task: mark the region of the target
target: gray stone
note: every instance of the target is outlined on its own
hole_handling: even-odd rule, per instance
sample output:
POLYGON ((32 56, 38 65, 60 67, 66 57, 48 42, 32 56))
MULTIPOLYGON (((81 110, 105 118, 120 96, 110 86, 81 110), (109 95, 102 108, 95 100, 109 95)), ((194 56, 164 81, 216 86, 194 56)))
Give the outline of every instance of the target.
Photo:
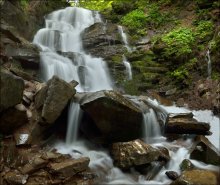
POLYGON ((35 105, 36 107, 39 111, 42 123, 46 123, 50 124, 54 122, 60 115, 62 111, 66 106, 68 102, 76 92, 72 81, 70 84, 59 78, 55 76, 53 76, 47 83, 47 85, 40 90, 37 94, 35 98, 35 105))
POLYGON ((3 71, 1 71, 1 88, 0 93, 1 91, 0 102, 0 112, 10 107, 12 107, 20 103, 21 103, 23 94, 24 86, 24 81, 20 78, 10 73, 3 71))
MULTIPOLYGON (((114 91, 109 91, 105 90, 101 91, 92 93, 88 93, 81 98, 80 103, 81 107, 89 117, 93 120, 93 122, 89 121, 86 125, 90 126, 92 125, 97 128, 100 135, 95 135, 90 139, 101 137, 102 139, 98 141, 106 143, 111 142, 129 141, 135 139, 140 138, 142 134, 142 111, 132 102, 128 99, 124 97, 119 93, 114 91)), ((89 136, 92 130, 87 128, 82 131, 89 136)))

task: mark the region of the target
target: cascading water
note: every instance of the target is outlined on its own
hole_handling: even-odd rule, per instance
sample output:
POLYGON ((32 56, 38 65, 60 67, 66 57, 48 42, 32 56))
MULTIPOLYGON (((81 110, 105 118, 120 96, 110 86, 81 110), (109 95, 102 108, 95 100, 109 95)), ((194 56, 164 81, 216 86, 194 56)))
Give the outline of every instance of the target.
POLYGON ((149 112, 144 113, 143 116, 144 122, 143 120, 144 128, 144 137, 146 141, 146 143, 152 143, 156 141, 154 140, 158 140, 156 139, 162 137, 160 128, 157 116, 155 112, 151 107, 149 110, 149 112))
POLYGON ((211 64, 210 51, 208 48, 206 55, 207 65, 208 79, 211 79, 211 70, 212 72, 211 64))
MULTIPOLYGON (((84 29, 88 27, 96 22, 101 22, 101 18, 99 14, 95 12, 81 8, 72 7, 68 7, 68 8, 56 11, 46 16, 46 27, 38 31, 34 38, 33 42, 39 46, 42 50, 41 54, 42 76, 45 81, 49 80, 53 75, 56 75, 68 82, 74 80, 80 83, 75 89, 79 92, 89 92, 107 89, 109 90, 112 89, 112 84, 109 75, 107 67, 104 61, 100 58, 95 58, 89 55, 87 55, 83 49, 81 37, 80 35, 84 29), (65 54, 74 56, 74 61, 66 57, 64 58, 65 54), (64 56, 58 54, 58 52, 64 55, 64 56)), ((78 133, 76 131, 72 131, 77 128, 78 127, 73 125, 78 125, 76 122, 80 121, 79 117, 80 109, 76 104, 72 103, 70 106, 68 124, 67 142, 70 143, 76 140, 76 136, 72 132, 78 133), (68 130, 72 128, 73 130, 68 130)))
POLYGON ((129 52, 131 52, 132 51, 128 43, 127 36, 125 32, 124 31, 122 26, 118 26, 118 29, 121 36, 124 44, 128 51, 129 52))
MULTIPOLYGON (((38 45, 42 50, 41 55, 41 59, 43 79, 46 81, 54 75, 56 75, 68 82, 74 79, 80 83, 76 88, 78 92, 92 91, 96 91, 104 89, 112 89, 112 84, 108 74, 108 70, 104 61, 100 58, 95 58, 85 53, 83 49, 80 35, 84 29, 98 21, 102 21, 98 13, 80 8, 71 7, 53 12, 46 17, 46 28, 39 30, 34 39, 34 43, 38 45), (72 55, 74 59, 66 57, 66 56, 72 55)), ((91 161, 89 167, 97 173, 100 179, 100 183, 111 184, 168 184, 170 182, 164 174, 166 170, 171 170, 178 171, 180 162, 185 158, 188 158, 188 151, 184 148, 180 148, 175 152, 171 152, 171 160, 165 170, 163 168, 154 179, 155 180, 146 181, 144 176, 138 175, 140 177, 135 179, 133 174, 127 174, 123 173, 117 168, 113 167, 113 161, 105 151, 97 151, 87 148, 88 144, 84 141, 77 141, 77 129, 80 118, 80 108, 78 104, 71 103, 69 111, 67 138, 66 139, 67 145, 62 143, 55 145, 59 152, 71 154, 73 157, 88 156, 91 161)), ((147 142, 152 142, 147 139, 149 138, 153 139, 156 136, 160 136, 159 128, 154 128, 156 121, 156 115, 152 108, 149 112, 144 115, 145 120, 148 120, 148 123, 154 123, 152 127, 153 133, 146 133, 147 142)), ((176 143, 160 142, 160 145, 167 147, 168 149, 174 147, 176 143)), ((162 112, 169 112, 169 108, 161 106, 162 112)), ((122 39, 123 37, 123 29, 119 27, 122 31, 122 39)), ((162 113, 162 116, 164 120, 164 114, 162 113)), ((149 128, 149 124, 145 126, 149 128)), ((203 165, 199 163, 200 167, 203 165)), ((210 168, 213 169, 212 165, 210 168)))
POLYGON ((128 80, 132 80, 132 71, 130 63, 129 63, 124 55, 123 56, 123 63, 126 69, 127 78, 128 80))
MULTIPOLYGON (((125 32, 124 33, 123 28, 122 26, 118 26, 118 29, 124 44, 128 51, 129 52, 131 52, 132 51, 129 45, 127 40, 127 36, 125 32)), ((128 80, 131 80, 132 78, 132 70, 131 65, 128 61, 126 57, 123 55, 123 61, 122 61, 126 69, 127 77, 128 75, 128 80)))

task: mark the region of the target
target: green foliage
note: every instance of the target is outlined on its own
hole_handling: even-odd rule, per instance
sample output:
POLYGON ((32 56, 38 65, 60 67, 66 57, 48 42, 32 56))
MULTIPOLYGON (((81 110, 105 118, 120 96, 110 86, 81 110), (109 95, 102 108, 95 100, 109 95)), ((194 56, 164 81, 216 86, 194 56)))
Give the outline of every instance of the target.
MULTIPOLYGON (((113 1, 105 0, 80 0, 79 3, 79 5, 77 6, 82 7, 87 9, 101 11, 105 9, 111 9, 111 5, 113 1)), ((72 1, 71 6, 75 6, 74 1, 73 3, 72 1)))
POLYGON ((170 75, 175 81, 179 83, 180 82, 181 82, 185 83, 187 78, 189 77, 189 74, 187 69, 183 68, 179 68, 170 73, 170 75))
POLYGON ((135 9, 137 10, 134 10, 122 17, 121 23, 125 26, 127 26, 130 31, 137 31, 139 29, 144 29, 146 25, 146 20, 147 20, 145 15, 143 11, 139 9, 135 9))
POLYGON ((162 40, 165 44, 166 46, 164 49, 164 56, 166 57, 173 56, 178 57, 183 55, 190 54, 192 51, 192 47, 195 39, 193 33, 193 31, 189 28, 176 28, 171 31, 163 36, 162 35, 162 40))
POLYGON ((147 23, 150 25, 156 26, 156 27, 166 22, 168 17, 169 17, 167 13, 161 13, 159 9, 159 6, 155 3, 154 3, 148 6, 147 20, 147 23))
POLYGON ((29 0, 20 0, 20 3, 23 9, 25 10, 28 6, 29 0))
POLYGON ((204 39, 208 37, 212 36, 214 29, 214 25, 212 21, 208 21, 202 20, 204 21, 200 21, 197 26, 196 29, 196 33, 195 33, 198 38, 200 39, 204 39))

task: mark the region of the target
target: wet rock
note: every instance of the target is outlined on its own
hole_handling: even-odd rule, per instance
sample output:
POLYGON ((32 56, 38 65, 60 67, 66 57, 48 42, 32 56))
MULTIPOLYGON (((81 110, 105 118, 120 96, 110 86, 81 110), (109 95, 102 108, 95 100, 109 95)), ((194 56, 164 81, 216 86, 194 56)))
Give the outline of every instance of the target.
POLYGON ((20 78, 7 72, 3 71, 1 71, 1 95, 0 100, 1 98, 0 105, 0 112, 8 108, 18 104, 21 103, 23 94, 24 86, 24 81, 20 78))
POLYGON ((203 162, 206 163, 220 166, 220 155, 219 151, 215 147, 206 137, 202 136, 198 136, 195 138, 195 142, 194 144, 190 150, 190 158, 198 160, 203 162))
MULTIPOLYGON (((51 180, 52 178, 50 174, 46 171, 41 169, 41 170, 38 171, 30 175, 26 184, 29 185, 52 185, 52 180, 51 180)), ((61 184, 61 180, 59 183, 61 184)))
POLYGON ((109 142, 128 141, 134 139, 136 139, 140 137, 142 133, 142 113, 140 109, 129 100, 117 92, 113 91, 109 91, 103 90, 105 91, 101 91, 93 93, 88 93, 83 96, 80 101, 81 107, 90 118, 90 121, 88 121, 81 127, 85 135, 90 135, 91 130, 86 128, 87 124, 90 129, 93 124, 99 134, 95 135, 90 139, 94 139, 100 137, 102 138, 100 142, 105 142, 103 143, 109 142))
POLYGON ((138 139, 133 141, 127 142, 123 142, 113 143, 112 146, 111 151, 113 159, 116 166, 123 169, 127 169, 131 167, 141 165, 150 163, 154 161, 158 160, 160 153, 158 150, 138 139))
POLYGON ((167 162, 170 160, 169 150, 165 147, 159 146, 157 147, 156 147, 159 151, 160 153, 159 160, 167 162))
POLYGON ((35 104, 36 108, 39 112, 41 119, 42 124, 50 124, 54 122, 60 115, 63 109, 64 109, 68 102, 75 93, 76 92, 71 83, 68 83, 63 80, 62 80, 55 76, 54 76, 47 82, 46 86, 41 89, 37 94, 35 98, 35 104))
POLYGON ((184 171, 179 178, 170 184, 171 185, 218 185, 218 181, 216 173, 211 171, 205 170, 186 170, 188 171, 184 171))
POLYGON ((47 164, 49 162, 37 156, 35 157, 37 158, 34 158, 28 163, 22 167, 21 166, 20 171, 24 174, 30 174, 36 171, 41 168, 45 167, 47 164))
POLYGON ((195 167, 190 160, 186 159, 185 159, 181 162, 180 167, 180 169, 183 171, 187 170, 191 170, 195 168, 195 167))
POLYGON ((26 114, 26 109, 23 104, 19 104, 14 107, 15 108, 10 108, 2 113, 0 117, 1 122, 0 123, 0 132, 5 134, 9 134, 13 133, 13 131, 22 125, 28 123, 27 112, 26 114))
POLYGON ((91 26, 85 29, 82 36, 83 44, 85 50, 94 56, 101 57, 105 59, 109 59, 114 55, 121 54, 126 50, 120 37, 117 25, 109 23, 106 24, 102 23, 96 23, 91 26))
POLYGON ((89 164, 89 158, 85 157, 81 157, 83 158, 75 159, 68 159, 59 163, 50 163, 49 165, 50 173, 57 175, 62 179, 62 178, 71 177, 76 174, 76 173, 81 172, 87 169, 89 164))
POLYGON ((22 185, 26 183, 28 178, 28 175, 24 175, 20 173, 17 171, 11 171, 7 173, 6 174, 3 178, 5 182, 6 181, 8 184, 13 185, 22 185))
POLYGON ((165 133, 185 134, 200 134, 205 135, 209 134, 210 125, 209 123, 199 122, 192 118, 186 117, 187 116, 183 116, 177 115, 179 116, 173 116, 175 117, 168 116, 165 126, 165 133))
POLYGON ((166 173, 165 173, 169 179, 174 180, 176 180, 179 176, 177 172, 173 171, 166 171, 166 173))

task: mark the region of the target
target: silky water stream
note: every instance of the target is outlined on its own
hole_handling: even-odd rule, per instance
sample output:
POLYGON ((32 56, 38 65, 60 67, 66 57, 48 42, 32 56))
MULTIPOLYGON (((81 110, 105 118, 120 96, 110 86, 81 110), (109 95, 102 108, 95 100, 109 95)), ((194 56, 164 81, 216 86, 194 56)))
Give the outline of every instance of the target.
MULTIPOLYGON (((53 12, 45 17, 46 27, 38 31, 33 42, 42 49, 41 56, 41 62, 42 76, 43 80, 47 81, 54 75, 56 75, 68 82, 75 80, 80 84, 75 88, 79 92, 93 92, 101 90, 111 90, 113 87, 105 61, 101 58, 93 57, 85 53, 82 45, 81 34, 83 30, 96 22, 101 22, 100 16, 97 12, 75 7, 70 7, 53 12)), ((158 114, 152 109, 145 113, 143 113, 143 120, 146 130, 144 135, 145 141, 154 145, 161 145, 167 147, 168 149, 174 146, 180 148, 174 152, 170 150, 171 159, 167 165, 159 172, 153 180, 147 181, 145 177, 134 171, 129 173, 124 173, 119 169, 113 166, 113 162, 108 152, 103 149, 94 148, 88 141, 78 139, 77 136, 78 125, 80 122, 80 117, 81 111, 79 105, 73 102, 72 102, 69 108, 68 123, 68 129, 66 139, 66 143, 62 142, 57 142, 55 146, 59 152, 69 154, 76 158, 83 156, 88 156, 90 159, 90 168, 98 175, 100 184, 169 184, 170 180, 165 175, 165 171, 170 170, 179 172, 179 165, 182 160, 189 157, 187 148, 181 147, 174 142, 167 142, 165 138, 161 136, 161 132, 158 124, 156 128, 153 123, 157 122, 158 114)), ((175 107, 165 107, 152 100, 148 100, 155 106, 162 108, 164 112, 177 111, 175 107)), ((208 112, 206 117, 210 123, 216 126, 219 119, 211 115, 211 112, 208 112)), ((217 128, 214 128, 214 136, 210 136, 211 142, 213 138, 215 144, 220 145, 216 139, 219 133, 216 133, 217 128)), ((196 161, 195 164, 201 168, 207 168, 216 169, 216 167, 208 165, 208 167, 201 163, 196 161)), ((194 114, 197 119, 203 119, 200 112, 195 111, 194 114)), ((191 140, 186 140, 184 145, 188 146, 191 144, 191 140)), ((180 112, 189 110, 183 109, 179 109, 180 112)))

